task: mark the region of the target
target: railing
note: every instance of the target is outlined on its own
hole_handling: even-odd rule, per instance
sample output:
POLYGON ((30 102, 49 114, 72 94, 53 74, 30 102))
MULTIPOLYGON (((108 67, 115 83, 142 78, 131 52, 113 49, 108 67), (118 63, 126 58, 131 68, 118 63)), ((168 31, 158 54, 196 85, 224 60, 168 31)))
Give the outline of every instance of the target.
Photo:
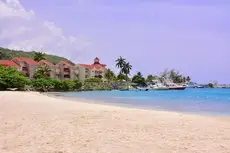
POLYGON ((28 71, 28 68, 26 67, 22 67, 22 71, 28 71))
POLYGON ((64 72, 66 72, 70 73, 70 69, 68 68, 64 68, 64 72))

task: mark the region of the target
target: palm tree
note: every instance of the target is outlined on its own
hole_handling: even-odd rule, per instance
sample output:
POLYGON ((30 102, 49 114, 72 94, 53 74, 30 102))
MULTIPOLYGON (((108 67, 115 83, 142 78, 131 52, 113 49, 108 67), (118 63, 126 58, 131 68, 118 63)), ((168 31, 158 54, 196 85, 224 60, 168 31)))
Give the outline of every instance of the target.
POLYGON ((34 60, 38 62, 45 59, 45 53, 40 52, 36 52, 34 56, 34 60))
POLYGON ((105 77, 108 81, 109 82, 115 78, 115 75, 113 71, 109 69, 107 69, 107 71, 105 73, 105 77))
POLYGON ((131 69, 132 71, 132 65, 128 62, 124 64, 121 70, 121 72, 125 74, 126 76, 126 81, 128 81, 128 74, 129 76, 131 69))
POLYGON ((41 66, 37 68, 35 72, 34 77, 36 79, 41 78, 45 78, 50 77, 50 74, 51 70, 46 66, 41 66))
POLYGON ((125 59, 120 56, 115 62, 116 62, 116 67, 122 69, 123 67, 126 63, 126 59, 125 59))

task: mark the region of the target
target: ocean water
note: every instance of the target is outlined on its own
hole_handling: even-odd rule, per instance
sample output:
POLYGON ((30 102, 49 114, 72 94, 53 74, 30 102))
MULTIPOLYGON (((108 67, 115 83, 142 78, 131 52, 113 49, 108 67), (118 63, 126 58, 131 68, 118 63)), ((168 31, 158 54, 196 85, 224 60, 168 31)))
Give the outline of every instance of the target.
POLYGON ((59 94, 59 95, 68 97, 84 99, 90 100, 101 101, 108 104, 123 105, 123 106, 140 108, 155 109, 168 110, 173 111, 194 113, 216 115, 225 115, 230 116, 230 89, 224 89, 218 88, 220 89, 186 89, 183 91, 170 90, 168 91, 120 91, 98 91, 76 92, 64 92, 59 94))

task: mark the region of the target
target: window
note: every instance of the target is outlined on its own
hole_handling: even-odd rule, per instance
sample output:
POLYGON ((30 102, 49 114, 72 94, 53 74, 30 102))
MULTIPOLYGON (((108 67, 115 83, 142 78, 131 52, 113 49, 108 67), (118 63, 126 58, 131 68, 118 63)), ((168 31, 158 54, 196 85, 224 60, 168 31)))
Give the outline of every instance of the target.
POLYGON ((70 75, 64 75, 64 78, 70 78, 70 75))
POLYGON ((68 68, 64 68, 64 72, 70 72, 70 69, 68 68))

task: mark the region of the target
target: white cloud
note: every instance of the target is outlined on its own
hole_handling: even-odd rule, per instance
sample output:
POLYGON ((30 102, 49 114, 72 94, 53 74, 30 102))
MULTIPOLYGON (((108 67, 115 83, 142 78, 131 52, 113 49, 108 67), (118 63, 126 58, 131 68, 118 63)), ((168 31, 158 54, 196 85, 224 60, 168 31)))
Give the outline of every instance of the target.
POLYGON ((28 19, 28 20, 32 18, 33 16, 34 18, 34 12, 32 10, 28 11, 25 10, 20 3, 19 0, 0 0, 0 18, 3 19, 1 18, 15 17, 19 17, 24 19, 28 19))
POLYGON ((49 53, 56 54, 69 58, 73 55, 80 56, 83 52, 85 48, 90 44, 86 37, 80 36, 74 37, 76 36, 69 36, 64 33, 62 29, 56 26, 55 23, 48 21, 42 21, 36 18, 35 13, 31 10, 27 11, 20 3, 19 0, 0 0, 0 46, 9 48, 14 49, 19 49, 28 51, 33 50, 41 50, 45 51, 49 53))

